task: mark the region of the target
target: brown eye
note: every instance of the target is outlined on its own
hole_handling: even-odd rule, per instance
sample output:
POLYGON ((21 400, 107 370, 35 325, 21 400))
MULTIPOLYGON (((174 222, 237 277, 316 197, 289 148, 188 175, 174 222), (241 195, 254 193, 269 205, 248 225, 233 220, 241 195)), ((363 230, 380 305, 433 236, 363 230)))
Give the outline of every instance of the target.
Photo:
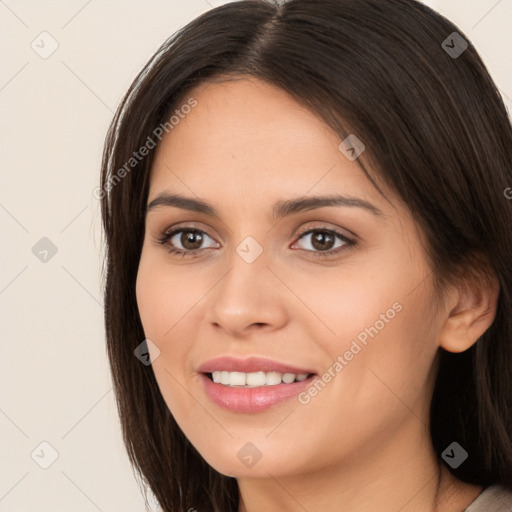
POLYGON ((185 250, 194 250, 199 249, 202 243, 204 238, 201 232, 197 231, 182 231, 179 240, 185 250))
POLYGON ((318 253, 324 252, 330 254, 340 252, 336 249, 344 248, 344 246, 350 246, 354 244, 354 242, 336 231, 324 229, 311 229, 299 236, 299 241, 307 241, 300 248, 309 252, 318 253))
POLYGON ((159 244, 167 246, 169 252, 184 255, 194 255, 194 253, 200 253, 204 249, 208 247, 203 247, 203 243, 208 239, 212 240, 213 243, 209 247, 218 247, 218 244, 207 234, 201 230, 190 228, 182 228, 180 229, 176 229, 170 232, 164 232, 157 240, 159 244))
POLYGON ((320 251, 332 249, 335 242, 335 237, 331 234, 327 232, 316 232, 312 237, 311 242, 313 247, 320 251))

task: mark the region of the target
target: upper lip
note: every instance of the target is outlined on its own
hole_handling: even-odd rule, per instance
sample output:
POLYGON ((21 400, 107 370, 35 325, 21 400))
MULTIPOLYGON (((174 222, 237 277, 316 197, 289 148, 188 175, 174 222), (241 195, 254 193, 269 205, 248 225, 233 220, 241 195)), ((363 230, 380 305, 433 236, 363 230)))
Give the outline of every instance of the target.
POLYGON ((251 357, 243 359, 230 356, 221 356, 207 361, 200 365, 197 371, 201 373, 210 373, 214 371, 224 371, 249 373, 262 371, 267 372, 273 371, 281 373, 292 373, 297 375, 315 373, 310 369, 300 367, 296 367, 289 364, 265 358, 257 357, 251 357))

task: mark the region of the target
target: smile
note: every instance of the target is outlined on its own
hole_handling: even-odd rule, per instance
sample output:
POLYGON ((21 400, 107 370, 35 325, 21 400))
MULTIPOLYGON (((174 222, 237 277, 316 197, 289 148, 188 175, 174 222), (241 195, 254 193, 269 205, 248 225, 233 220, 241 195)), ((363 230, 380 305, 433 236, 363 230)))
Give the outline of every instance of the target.
POLYGON ((229 379, 229 385, 214 381, 212 375, 208 373, 199 374, 205 393, 211 402, 224 409, 239 413, 254 413, 261 412, 280 405, 304 391, 318 375, 314 374, 303 374, 296 376, 292 374, 281 374, 277 372, 257 372, 251 373, 219 371, 216 375, 215 379, 229 379), (262 382, 263 375, 265 379, 265 384, 246 384, 246 382, 262 382), (267 376, 269 376, 270 383, 266 384, 267 376), (286 384, 285 379, 291 381, 286 384))
POLYGON ((298 375, 291 373, 282 373, 275 371, 263 372, 263 371, 248 373, 242 372, 218 371, 214 371, 209 374, 213 382, 227 386, 234 387, 251 387, 272 386, 282 384, 290 384, 294 382, 299 382, 305 380, 311 374, 305 373, 298 375))

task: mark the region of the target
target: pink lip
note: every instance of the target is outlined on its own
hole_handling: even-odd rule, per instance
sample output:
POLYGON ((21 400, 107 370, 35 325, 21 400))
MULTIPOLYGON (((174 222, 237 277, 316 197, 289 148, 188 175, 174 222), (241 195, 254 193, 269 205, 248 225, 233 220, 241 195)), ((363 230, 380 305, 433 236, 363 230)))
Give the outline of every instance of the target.
POLYGON ((268 372, 273 371, 281 373, 292 373, 296 375, 315 373, 313 370, 305 368, 298 368, 293 366, 268 359, 253 356, 245 359, 236 358, 231 356, 223 356, 205 362, 196 370, 201 373, 210 373, 214 371, 228 371, 233 372, 237 371, 247 373, 262 371, 268 372))
POLYGON ((206 394, 214 403, 221 407, 234 412, 245 413, 256 413, 277 405, 289 399, 303 391, 318 376, 314 375, 302 381, 289 384, 280 384, 276 385, 247 388, 243 387, 231 387, 215 383, 206 375, 202 373, 199 376, 203 383, 206 394))
POLYGON ((275 371, 281 373, 292 373, 296 375, 307 374, 315 374, 313 370, 306 368, 301 368, 269 359, 253 356, 243 359, 230 356, 223 356, 207 361, 200 365, 197 370, 200 374, 200 378, 203 383, 206 394, 213 402, 221 407, 235 412, 254 413, 270 408, 298 394, 309 385, 316 374, 302 381, 289 384, 281 384, 270 386, 261 386, 249 388, 241 387, 231 387, 215 383, 206 375, 215 371, 224 371, 249 373, 262 371, 266 372, 275 371))

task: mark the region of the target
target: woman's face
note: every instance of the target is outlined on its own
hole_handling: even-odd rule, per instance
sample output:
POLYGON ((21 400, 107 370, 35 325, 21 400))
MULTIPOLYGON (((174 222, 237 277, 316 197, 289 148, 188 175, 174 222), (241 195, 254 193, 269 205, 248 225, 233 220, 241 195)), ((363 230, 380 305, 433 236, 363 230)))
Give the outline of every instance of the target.
MULTIPOLYGON (((303 474, 336 465, 357 463, 400 440, 397 448, 419 442, 427 422, 432 382, 431 368, 438 346, 439 321, 427 314, 434 301, 431 276, 418 230, 407 209, 385 188, 393 206, 374 189, 350 153, 339 149, 341 141, 319 119, 279 89, 254 79, 199 86, 191 95, 197 102, 194 107, 180 110, 179 120, 159 144, 152 170, 148 205, 163 194, 184 196, 189 202, 158 201, 148 210, 144 243, 137 280, 137 303, 153 362, 152 367, 163 397, 180 428, 206 461, 221 473, 237 477, 261 477, 303 474), (237 385, 250 373, 250 387, 236 387, 210 381, 201 370, 234 371, 215 376, 237 385), (326 196, 351 198, 351 202, 303 207, 307 199, 326 196), (294 383, 273 384, 292 370, 316 375, 294 383), (215 211, 186 209, 199 199, 215 211), (252 357, 267 359, 261 364, 241 365, 252 357), (233 362, 207 363, 222 356, 235 358, 233 362), (163 245, 157 239, 176 231, 163 245), (284 208, 289 200, 298 207, 284 208), (171 247, 186 254, 169 253, 171 247)), ((411 454, 393 451, 397 461, 411 454)))

